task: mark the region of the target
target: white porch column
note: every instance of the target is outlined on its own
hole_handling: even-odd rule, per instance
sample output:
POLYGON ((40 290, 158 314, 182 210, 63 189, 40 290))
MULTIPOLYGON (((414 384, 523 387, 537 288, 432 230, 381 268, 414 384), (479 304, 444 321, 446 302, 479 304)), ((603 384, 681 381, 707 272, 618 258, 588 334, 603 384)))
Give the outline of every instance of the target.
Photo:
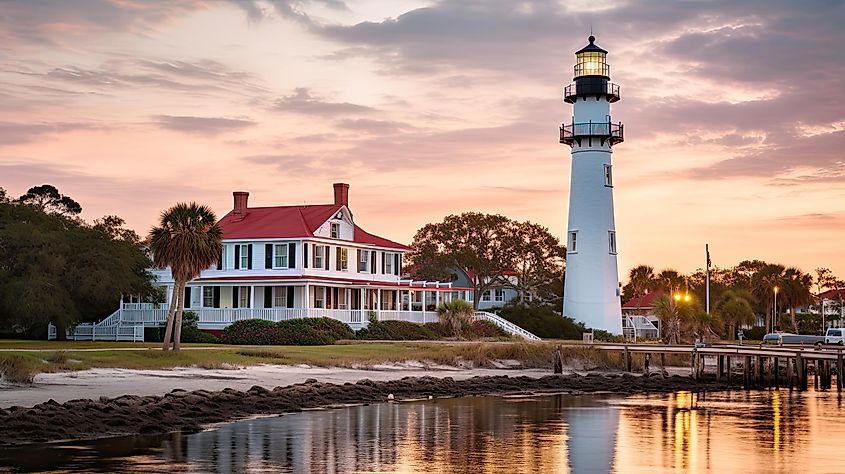
POLYGON ((435 310, 439 307, 441 300, 441 291, 436 291, 436 299, 435 310))
POLYGON ((421 296, 421 311, 425 312, 426 307, 427 297, 427 293, 429 293, 425 290, 421 290, 422 295, 421 296))
POLYGON ((251 316, 254 316, 255 304, 255 285, 251 285, 250 288, 250 312, 251 316))
POLYGON ((304 288, 303 302, 302 307, 307 311, 310 307, 310 285, 307 283, 305 283, 304 288))

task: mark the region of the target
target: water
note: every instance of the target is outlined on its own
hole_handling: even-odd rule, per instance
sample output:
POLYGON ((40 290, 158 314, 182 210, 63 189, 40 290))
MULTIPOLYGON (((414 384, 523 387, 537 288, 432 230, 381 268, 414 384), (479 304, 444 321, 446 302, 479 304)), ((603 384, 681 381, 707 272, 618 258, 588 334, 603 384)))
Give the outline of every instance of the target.
POLYGON ((721 393, 701 395, 686 393, 634 396, 602 395, 565 395, 518 398, 482 397, 371 405, 240 421, 197 434, 126 438, 0 451, 0 469, 73 471, 132 472, 367 472, 485 473, 492 472, 626 472, 649 473, 672 472, 845 472, 841 448, 845 438, 845 424, 841 420, 842 399, 834 392, 805 392, 774 391, 721 393))

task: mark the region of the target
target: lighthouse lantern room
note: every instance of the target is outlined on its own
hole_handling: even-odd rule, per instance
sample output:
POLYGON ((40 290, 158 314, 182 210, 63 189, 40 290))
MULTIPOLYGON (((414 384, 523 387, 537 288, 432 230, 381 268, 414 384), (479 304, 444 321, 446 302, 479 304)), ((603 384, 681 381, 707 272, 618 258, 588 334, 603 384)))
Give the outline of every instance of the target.
POLYGON ((564 87, 564 101, 573 105, 572 120, 560 126, 560 142, 570 146, 572 155, 567 242, 567 265, 563 309, 564 314, 584 323, 589 328, 606 330, 614 334, 622 334, 622 323, 617 261, 617 246, 613 202, 612 147, 624 140, 623 124, 611 122, 610 104, 620 99, 619 86, 610 82, 610 67, 606 61, 607 51, 596 45, 594 36, 590 36, 588 45, 575 53, 574 83, 564 87))

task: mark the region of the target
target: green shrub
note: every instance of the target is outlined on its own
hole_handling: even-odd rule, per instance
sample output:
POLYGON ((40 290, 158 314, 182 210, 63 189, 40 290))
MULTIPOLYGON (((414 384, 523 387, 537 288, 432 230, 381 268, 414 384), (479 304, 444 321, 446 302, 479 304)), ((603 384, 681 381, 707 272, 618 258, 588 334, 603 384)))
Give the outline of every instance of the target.
POLYGON ((221 337, 221 341, 228 344, 249 345, 279 345, 284 344, 281 330, 275 322, 259 319, 251 319, 245 320, 237 321, 225 328, 221 337))
POLYGON ((624 337, 620 335, 619 336, 611 334, 610 332, 600 329, 593 329, 593 336, 595 341, 609 342, 614 343, 618 343, 625 342, 624 337))
POLYGON ((279 333, 283 345, 329 345, 334 343, 338 339, 333 336, 331 332, 324 329, 326 326, 322 320, 324 318, 297 318, 276 323, 276 329, 279 333))
POLYGON ((297 318, 274 323, 270 321, 255 319, 245 320, 236 322, 224 329, 223 334, 219 341, 229 344, 252 345, 328 345, 333 344, 340 339, 353 339, 356 335, 345 323, 329 318, 297 318))
POLYGON ((460 337, 469 330, 473 319, 474 309, 472 304, 466 301, 459 299, 441 302, 437 309, 438 316, 442 324, 449 328, 452 336, 460 337))
POLYGON ((551 306, 533 305, 507 305, 499 312, 499 316, 542 338, 581 340, 586 329, 582 323, 577 323, 571 318, 558 314, 551 306))
POLYGON ((443 324, 439 322, 431 322, 423 324, 423 327, 429 330, 435 334, 439 338, 445 338, 450 337, 451 333, 448 327, 443 324))
POLYGON ((390 320, 386 321, 380 321, 371 319, 367 328, 359 330, 357 334, 358 339, 367 340, 434 340, 440 337, 430 329, 421 324, 403 321, 390 320))
POLYGON ((470 327, 470 333, 473 338, 508 338, 511 336, 500 327, 489 321, 481 320, 477 320, 472 323, 470 327))
POLYGON ((351 339, 355 339, 355 332, 350 327, 350 326, 338 320, 325 317, 320 318, 313 318, 309 319, 316 329, 327 333, 331 336, 333 340, 351 339))
MULTIPOLYGON (((743 330, 744 335, 744 339, 751 340, 761 341, 766 333, 766 327, 752 327, 751 329, 743 330)), ((736 337, 735 333, 732 337, 736 337)))
POLYGON ((180 341, 184 343, 202 343, 211 344, 220 342, 218 338, 214 335, 203 331, 193 326, 185 326, 183 325, 180 336, 180 341))

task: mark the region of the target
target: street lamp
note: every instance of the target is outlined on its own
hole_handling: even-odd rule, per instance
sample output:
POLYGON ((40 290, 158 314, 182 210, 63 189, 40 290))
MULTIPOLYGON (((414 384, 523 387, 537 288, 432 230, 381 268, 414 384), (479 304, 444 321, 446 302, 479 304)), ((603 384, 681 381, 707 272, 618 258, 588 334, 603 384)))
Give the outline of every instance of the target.
POLYGON ((774 304, 773 313, 772 326, 772 330, 774 333, 776 323, 777 323, 778 314, 777 309, 777 297, 779 289, 779 287, 775 285, 773 289, 774 293, 774 304))

